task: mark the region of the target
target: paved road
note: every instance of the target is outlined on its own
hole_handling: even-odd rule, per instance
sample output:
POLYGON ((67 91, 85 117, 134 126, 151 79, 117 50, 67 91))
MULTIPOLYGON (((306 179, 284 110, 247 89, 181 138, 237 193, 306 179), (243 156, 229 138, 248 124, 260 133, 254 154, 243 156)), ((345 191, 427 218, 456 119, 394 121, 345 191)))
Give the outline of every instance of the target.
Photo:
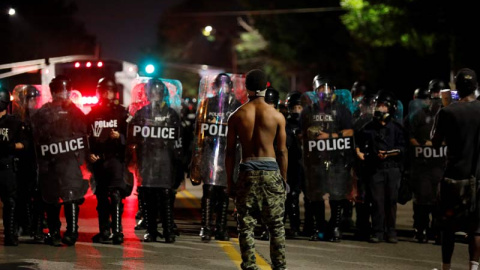
MULTIPOLYGON (((136 196, 132 196, 126 199, 124 216, 125 244, 120 246, 91 243, 91 237, 98 231, 95 206, 95 199, 91 194, 87 195, 85 204, 80 208, 80 237, 75 247, 55 247, 30 243, 29 237, 21 237, 20 247, 6 247, 0 244, 0 269, 113 269, 117 270, 124 269, 239 269, 240 256, 233 217, 229 222, 232 239, 226 242, 216 241, 202 243, 198 235, 200 224, 200 207, 201 187, 194 187, 187 185, 186 189, 177 194, 175 216, 181 235, 174 244, 141 242, 143 232, 134 230, 135 221, 134 216, 137 210, 136 196)), ((309 242, 307 238, 287 241, 287 260, 289 269, 413 269, 431 269, 440 267, 440 247, 432 244, 417 244, 411 238, 412 212, 409 204, 398 208, 398 225, 401 237, 399 244, 373 244, 345 239, 340 243, 318 242, 309 242)), ((269 242, 257 241, 258 263, 261 269, 269 269, 269 242)), ((466 269, 467 253, 467 245, 459 243, 455 253, 452 269, 466 269)), ((66 227, 64 221, 62 230, 66 227)))

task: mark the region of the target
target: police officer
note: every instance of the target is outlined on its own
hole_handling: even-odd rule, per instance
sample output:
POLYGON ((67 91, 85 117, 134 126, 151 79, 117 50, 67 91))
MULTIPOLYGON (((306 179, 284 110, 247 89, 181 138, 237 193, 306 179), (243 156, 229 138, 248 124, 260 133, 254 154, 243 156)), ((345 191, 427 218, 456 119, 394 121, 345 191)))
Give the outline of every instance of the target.
POLYGON ((181 161, 181 142, 180 138, 181 121, 179 113, 172 108, 173 101, 170 96, 169 90, 162 79, 152 78, 143 87, 149 104, 137 111, 129 123, 128 142, 135 145, 137 176, 138 182, 143 198, 143 212, 147 227, 147 232, 144 236, 144 242, 156 242, 161 235, 157 230, 157 216, 160 211, 163 230, 163 236, 166 243, 174 243, 176 239, 174 231, 174 220, 172 199, 177 178, 178 165, 181 161))
MULTIPOLYGON (((340 225, 342 217, 342 209, 346 202, 347 197, 351 192, 352 184, 350 174, 353 146, 353 132, 351 112, 334 97, 334 87, 327 78, 317 75, 313 81, 313 92, 308 92, 304 94, 305 105, 301 115, 302 135, 303 139, 307 197, 312 201, 312 208, 315 212, 315 218, 317 230, 312 236, 310 240, 315 241, 322 240, 325 232, 327 232, 329 240, 337 242, 342 238, 340 225), (328 231, 325 230, 323 222, 325 218, 325 207, 324 200, 329 199, 331 211, 331 217, 328 231)), ((348 90, 346 95, 349 102, 353 101, 348 90)))
MULTIPOLYGON (((371 198, 368 190, 366 181, 368 175, 365 175, 365 170, 363 162, 358 159, 356 159, 353 167, 354 177, 356 177, 357 187, 357 193, 355 199, 356 223, 356 228, 355 237, 360 240, 368 240, 370 236, 371 224, 370 226, 371 198)), ((358 105, 357 114, 354 115, 354 123, 353 121, 354 134, 357 134, 363 127, 366 124, 372 120, 375 106, 376 95, 367 89, 362 100, 358 105)))
POLYGON ((3 214, 4 236, 5 234, 4 243, 7 246, 18 246, 18 237, 16 229, 15 211, 17 194, 16 171, 14 161, 15 154, 26 147, 28 142, 24 132, 23 126, 21 122, 17 117, 7 114, 7 109, 11 101, 9 92, 0 86, 0 198, 3 204, 3 214))
POLYGON ((265 97, 265 101, 266 103, 271 105, 276 109, 278 109, 279 105, 279 92, 275 89, 272 87, 268 87, 266 93, 265 97))
MULTIPOLYGON (((287 194, 286 205, 286 214, 290 221, 290 231, 287 237, 294 238, 298 236, 300 232, 300 218, 299 197, 300 193, 304 187, 304 175, 301 142, 299 136, 301 132, 300 127, 300 114, 303 109, 301 102, 301 93, 296 91, 287 94, 286 105, 288 109, 288 114, 286 120, 286 133, 287 137, 286 144, 288 151, 288 155, 287 182, 290 188, 290 192, 287 194)), ((311 229, 313 231, 313 218, 311 215, 311 210, 309 207, 309 202, 305 201, 305 224, 310 223, 311 229)), ((312 233, 312 231, 310 231, 309 237, 312 233)), ((304 228, 309 226, 305 225, 304 228)))
POLYGON ((12 105, 12 113, 20 118, 24 124, 24 128, 30 147, 19 153, 18 172, 17 177, 18 185, 24 187, 24 192, 18 193, 17 210, 17 217, 19 222, 19 226, 22 230, 22 235, 29 235, 33 236, 35 242, 44 242, 43 226, 45 214, 38 183, 38 170, 34 142, 32 127, 31 118, 38 110, 41 106, 43 101, 40 91, 33 85, 18 85, 13 91, 14 99, 12 105))
POLYGON ((361 112, 359 112, 360 105, 367 91, 367 87, 365 83, 362 81, 355 81, 351 89, 351 93, 353 101, 354 110, 353 115, 354 117, 361 112))
POLYGON ((435 209, 438 185, 444 173, 446 146, 439 148, 433 148, 430 138, 430 134, 438 108, 436 108, 430 97, 430 91, 420 88, 418 95, 417 100, 421 102, 421 107, 416 109, 413 113, 409 113, 405 121, 405 125, 409 146, 407 150, 408 158, 407 167, 409 179, 409 184, 412 189, 414 196, 413 202, 415 237, 419 243, 428 243, 427 230, 430 235, 434 236, 438 244, 440 239, 436 224, 436 213, 435 209), (432 225, 430 225, 430 214, 431 216, 432 225))
POLYGON ((88 159, 93 176, 91 183, 97 199, 97 208, 99 224, 99 233, 93 237, 93 242, 106 243, 111 240, 113 244, 121 244, 124 240, 122 229, 123 200, 128 193, 125 179, 126 175, 125 162, 126 128, 127 111, 124 107, 120 105, 117 98, 118 88, 114 80, 110 78, 101 78, 97 85, 97 95, 99 99, 99 103, 93 107, 88 115, 88 124, 90 139, 90 153, 88 159))
MULTIPOLYGON (((197 109, 197 114, 195 150, 192 157, 191 176, 192 181, 198 183, 203 182, 202 211, 202 227, 200 232, 201 240, 205 242, 210 241, 212 236, 217 240, 229 240, 227 228, 227 213, 229 202, 229 198, 226 192, 227 181, 224 165, 224 160, 226 140, 226 126, 229 115, 235 111, 241 104, 236 98, 231 77, 225 73, 219 73, 211 82, 209 77, 205 77, 208 90, 214 93, 213 97, 202 99, 197 109), (214 227, 213 213, 216 212, 216 219, 214 227)), ((199 98, 203 98, 200 88, 199 98)), ((238 92, 240 89, 234 89, 238 92)))
POLYGON ((84 201, 84 196, 88 189, 88 181, 83 179, 81 167, 85 160, 88 148, 87 129, 85 115, 69 98, 72 87, 69 77, 59 75, 53 79, 49 85, 52 96, 52 101, 43 105, 33 117, 32 122, 39 166, 40 189, 45 203, 49 233, 48 243, 54 246, 61 246, 61 242, 68 246, 72 246, 76 243, 78 236, 78 221, 79 207, 84 201), (60 235, 60 211, 63 203, 67 227, 62 239, 60 235))
POLYGON ((382 91, 377 95, 374 114, 374 118, 363 127, 356 135, 356 150, 358 158, 365 163, 363 165, 365 170, 363 174, 366 179, 368 188, 372 197, 372 227, 373 231, 369 241, 373 243, 377 243, 384 240, 386 234, 386 241, 392 243, 398 243, 395 229, 398 192, 401 176, 401 159, 405 147, 405 143, 403 127, 392 118, 395 112, 397 101, 391 92, 382 91))

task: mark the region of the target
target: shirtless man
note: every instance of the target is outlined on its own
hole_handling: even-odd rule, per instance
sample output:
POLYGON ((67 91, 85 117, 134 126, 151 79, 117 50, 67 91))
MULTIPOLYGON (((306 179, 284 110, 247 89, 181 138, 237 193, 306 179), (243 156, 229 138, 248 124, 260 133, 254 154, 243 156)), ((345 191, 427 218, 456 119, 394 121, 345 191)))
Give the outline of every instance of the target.
POLYGON ((234 112, 229 119, 225 162, 227 173, 228 185, 227 190, 230 196, 235 199, 238 216, 239 243, 242 255, 242 269, 258 269, 256 263, 254 241, 254 230, 256 223, 255 217, 261 215, 262 222, 266 224, 269 230, 271 238, 270 244, 272 269, 286 269, 285 248, 285 231, 283 222, 286 196, 287 152, 286 144, 285 117, 264 101, 267 82, 265 73, 260 70, 251 70, 246 77, 246 87, 248 91, 249 101, 234 112), (236 141, 238 137, 242 147, 242 160, 240 164, 240 174, 236 185, 233 180, 235 161, 236 141), (276 137, 276 152, 274 148, 274 141, 276 137))

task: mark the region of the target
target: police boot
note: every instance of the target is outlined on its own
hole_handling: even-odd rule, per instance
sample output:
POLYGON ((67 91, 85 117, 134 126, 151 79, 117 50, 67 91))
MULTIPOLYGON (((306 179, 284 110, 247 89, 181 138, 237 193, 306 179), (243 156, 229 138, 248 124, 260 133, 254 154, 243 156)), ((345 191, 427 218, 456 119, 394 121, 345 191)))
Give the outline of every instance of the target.
POLYGON ((62 243, 66 244, 68 246, 74 246, 78 238, 78 222, 79 206, 75 203, 64 203, 64 207, 65 217, 67 223, 67 227, 62 239, 62 243))
POLYGON ((92 241, 95 243, 109 243, 111 239, 109 238, 111 237, 110 230, 110 222, 109 218, 110 218, 108 206, 108 198, 102 198, 97 195, 97 199, 98 203, 97 208, 99 227, 99 233, 92 237, 92 241))
MULTIPOLYGON (((222 198, 218 199, 221 200, 216 217, 216 225, 215 240, 225 241, 229 241, 230 239, 229 234, 228 236, 227 221, 227 214, 229 202, 229 198, 226 194, 222 194, 222 198)), ((224 193, 223 190, 220 192, 224 193)))
POLYGON ((157 221, 156 223, 157 215, 157 207, 156 200, 157 202, 155 188, 149 188, 144 190, 144 201, 143 199, 144 218, 147 228, 147 232, 144 236, 144 242, 156 242, 159 235, 157 228, 157 221))
POLYGON ((4 230, 5 237, 4 242, 5 246, 18 246, 18 238, 16 229, 15 218, 15 202, 13 198, 9 198, 3 209, 3 219, 5 231, 4 230))
POLYGON ((290 223, 290 231, 288 235, 286 236, 289 238, 294 238, 298 237, 300 229, 300 219, 299 200, 299 196, 298 192, 294 191, 290 192, 292 193, 287 194, 287 200, 289 205, 288 208, 288 215, 290 223))
POLYGON ((112 243, 118 245, 118 244, 122 244, 124 241, 124 237, 123 232, 122 223, 123 206, 122 197, 119 190, 116 190, 111 192, 111 204, 112 210, 111 208, 112 224, 112 243))
POLYGON ((310 237, 313 234, 315 230, 315 222, 313 214, 311 207, 311 201, 304 197, 304 224, 302 234, 304 236, 310 237))
POLYGON ((36 213, 33 220, 33 224, 32 235, 34 242, 41 243, 44 241, 45 236, 43 232, 43 224, 44 218, 40 213, 36 213))
POLYGON ((203 189, 204 195, 203 193, 202 202, 202 227, 200 232, 201 240, 205 242, 209 242, 210 241, 212 236, 213 216, 213 202, 212 198, 213 192, 213 186, 204 184, 203 189))
POLYGON ((316 201, 311 203, 310 205, 313 213, 314 210, 315 226, 315 230, 311 236, 309 241, 321 241, 325 239, 325 234, 324 236, 325 230, 325 205, 323 201, 316 201))
MULTIPOLYGON (((171 204, 171 209, 174 209, 174 205, 176 197, 177 192, 175 191, 177 190, 172 190, 170 198, 171 204)), ((175 220, 173 220, 173 231, 176 236, 180 236, 180 235, 176 222, 175 224, 175 220)))
POLYGON ((161 193, 162 202, 162 206, 161 210, 162 220, 163 234, 166 243, 174 243, 175 241, 176 236, 173 230, 174 224, 173 210, 171 202, 171 195, 174 191, 171 189, 162 189, 162 195, 161 193))
POLYGON ((426 229, 428 227, 429 219, 429 211, 428 206, 416 204, 414 203, 413 205, 414 215, 415 239, 418 243, 427 243, 428 241, 426 229))
POLYGON ((32 236, 34 240, 34 242, 38 243, 42 243, 44 241, 45 237, 44 233, 43 232, 43 225, 45 217, 43 205, 43 202, 34 197, 33 206, 33 213, 32 232, 32 236))
POLYGON ((342 217, 342 202, 340 201, 330 201, 331 211, 330 226, 331 230, 331 234, 330 241, 335 242, 340 242, 341 240, 342 234, 340 226, 341 225, 342 217))
POLYGON ((144 198, 143 191, 141 187, 140 187, 137 189, 138 193, 138 198, 137 196, 138 202, 138 210, 135 217, 137 221, 137 223, 134 229, 137 230, 145 230, 147 229, 146 225, 145 216, 144 211, 145 213, 144 198))
POLYGON ((361 241, 366 241, 369 239, 371 228, 369 220, 370 218, 370 207, 368 203, 366 202, 356 202, 355 204, 356 216, 356 227, 355 238, 361 241))
POLYGON ((22 236, 30 236, 32 233, 32 211, 31 207, 30 198, 22 198, 29 201, 25 201, 21 202, 23 205, 22 209, 16 209, 16 211, 21 211, 24 213, 18 213, 19 233, 22 236))
POLYGON ((61 206, 60 204, 47 204, 46 206, 45 204, 47 216, 47 222, 49 230, 49 234, 47 235, 45 239, 45 243, 50 245, 59 247, 61 244, 60 229, 61 225, 60 218, 59 219, 61 206))
POLYGON ((353 202, 345 200, 343 204, 344 205, 343 210, 342 218, 340 228, 341 226, 342 231, 350 231, 353 227, 354 223, 352 218, 353 216, 353 202))

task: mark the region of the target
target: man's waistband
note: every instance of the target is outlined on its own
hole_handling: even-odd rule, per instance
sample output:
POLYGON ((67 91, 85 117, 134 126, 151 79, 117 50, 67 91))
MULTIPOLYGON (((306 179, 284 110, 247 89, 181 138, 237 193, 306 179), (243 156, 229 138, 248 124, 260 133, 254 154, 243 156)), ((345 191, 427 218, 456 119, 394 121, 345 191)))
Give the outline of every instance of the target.
POLYGON ((240 171, 275 171, 279 169, 278 165, 275 158, 269 157, 249 157, 240 163, 240 171))

